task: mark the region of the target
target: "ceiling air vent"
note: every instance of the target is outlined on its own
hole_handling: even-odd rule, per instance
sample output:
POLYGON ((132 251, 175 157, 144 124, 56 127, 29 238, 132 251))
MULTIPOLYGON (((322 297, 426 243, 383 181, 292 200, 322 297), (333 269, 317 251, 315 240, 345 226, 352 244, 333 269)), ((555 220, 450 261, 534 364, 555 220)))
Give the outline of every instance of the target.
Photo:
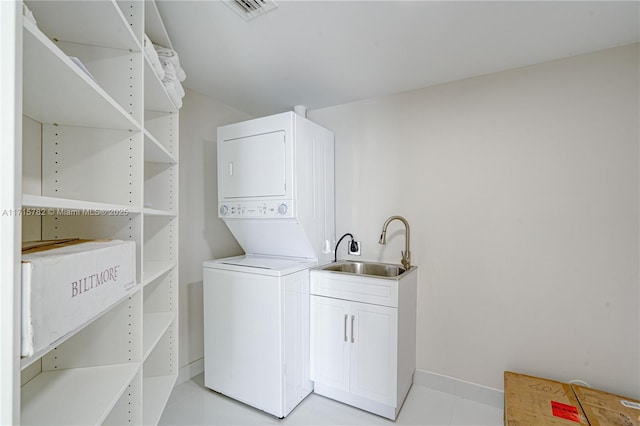
POLYGON ((271 0, 225 0, 224 3, 226 4, 244 19, 249 21, 265 13, 278 7, 276 3, 271 0))

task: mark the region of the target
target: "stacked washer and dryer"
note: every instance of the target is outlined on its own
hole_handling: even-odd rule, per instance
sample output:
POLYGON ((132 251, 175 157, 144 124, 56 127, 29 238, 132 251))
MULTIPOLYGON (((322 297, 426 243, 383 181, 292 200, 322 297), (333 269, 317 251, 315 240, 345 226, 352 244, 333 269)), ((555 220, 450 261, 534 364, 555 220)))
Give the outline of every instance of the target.
POLYGON ((218 215, 226 224, 246 253, 246 255, 204 262, 204 318, 205 386, 211 389, 283 419, 314 389, 309 377, 309 268, 331 261, 335 235, 334 196, 334 136, 332 132, 293 112, 287 112, 218 128, 217 140, 218 172, 218 215))

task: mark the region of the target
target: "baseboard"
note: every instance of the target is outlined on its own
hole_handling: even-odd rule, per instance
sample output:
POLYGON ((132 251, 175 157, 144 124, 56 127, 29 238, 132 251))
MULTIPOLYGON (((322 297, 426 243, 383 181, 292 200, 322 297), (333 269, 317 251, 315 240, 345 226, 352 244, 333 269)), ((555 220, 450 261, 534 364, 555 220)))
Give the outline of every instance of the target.
POLYGON ((504 392, 500 390, 469 382, 459 379, 423 370, 416 370, 414 376, 414 384, 424 386, 431 389, 451 394, 466 399, 499 408, 504 408, 504 392))
POLYGON ((193 377, 204 372, 204 358, 201 358, 185 366, 180 368, 177 380, 176 385, 184 382, 189 380, 193 377))
MULTIPOLYGON (((463 398, 502 409, 504 408, 504 392, 500 390, 440 374, 417 369, 414 374, 413 384, 420 385, 438 391, 448 393, 463 398)), ((201 358, 181 368, 180 369, 176 384, 182 383, 204 372, 204 358, 201 358)))

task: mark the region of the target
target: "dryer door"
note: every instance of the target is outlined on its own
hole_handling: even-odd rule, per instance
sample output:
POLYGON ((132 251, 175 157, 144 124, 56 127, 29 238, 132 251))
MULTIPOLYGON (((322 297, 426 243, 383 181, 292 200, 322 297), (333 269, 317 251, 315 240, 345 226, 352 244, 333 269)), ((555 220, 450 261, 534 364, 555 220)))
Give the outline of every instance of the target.
POLYGON ((219 176, 222 180, 222 194, 223 199, 269 197, 283 197, 286 192, 286 148, 284 131, 273 132, 233 139, 219 141, 218 152, 218 157, 219 176))

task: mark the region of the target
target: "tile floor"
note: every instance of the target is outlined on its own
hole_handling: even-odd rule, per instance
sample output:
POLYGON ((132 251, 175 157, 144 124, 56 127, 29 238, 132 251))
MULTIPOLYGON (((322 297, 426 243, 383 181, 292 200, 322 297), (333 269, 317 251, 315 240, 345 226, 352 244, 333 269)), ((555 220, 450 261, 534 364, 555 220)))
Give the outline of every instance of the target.
MULTIPOLYGON (((310 395, 283 420, 276 418, 209 390, 203 386, 203 373, 179 385, 174 388, 159 424, 164 425, 347 425, 393 425, 394 423, 386 419, 315 394, 310 395)), ((503 410, 414 384, 395 423, 397 425, 503 425, 503 410)))

